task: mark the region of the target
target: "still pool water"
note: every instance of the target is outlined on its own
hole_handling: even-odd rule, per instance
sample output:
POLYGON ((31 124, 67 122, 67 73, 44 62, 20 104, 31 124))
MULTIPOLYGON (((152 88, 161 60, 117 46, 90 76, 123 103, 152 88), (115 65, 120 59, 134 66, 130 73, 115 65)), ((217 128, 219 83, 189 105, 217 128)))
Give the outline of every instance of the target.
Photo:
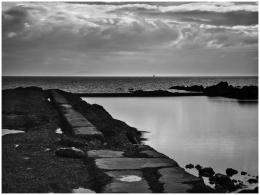
POLYGON ((198 164, 205 166, 211 166, 216 172, 225 173, 226 168, 230 167, 242 171, 246 171, 253 175, 258 175, 258 103, 238 103, 237 100, 225 98, 212 98, 201 96, 199 97, 175 97, 143 98, 82 98, 90 104, 94 103, 102 105, 114 118, 125 122, 129 125, 143 131, 148 131, 143 135, 147 139, 146 143, 161 152, 176 160, 182 167, 189 163, 198 164))

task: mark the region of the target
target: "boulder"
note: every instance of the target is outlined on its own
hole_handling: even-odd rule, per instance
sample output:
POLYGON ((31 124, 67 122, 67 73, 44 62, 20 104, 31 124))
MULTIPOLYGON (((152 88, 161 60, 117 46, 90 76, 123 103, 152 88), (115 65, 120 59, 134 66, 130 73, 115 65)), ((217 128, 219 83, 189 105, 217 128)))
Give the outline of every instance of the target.
POLYGON ((72 158, 81 158, 85 157, 85 152, 83 150, 75 148, 76 147, 70 147, 66 148, 60 148, 55 151, 55 154, 58 156, 72 158))
POLYGON ((243 171, 242 170, 241 175, 246 175, 248 173, 243 171))
POLYGON ((202 166, 198 164, 194 167, 198 170, 202 169, 202 166))
POLYGON ((212 180, 217 184, 221 185, 224 188, 230 191, 234 190, 235 189, 235 185, 234 184, 229 177, 223 174, 219 173, 216 173, 218 174, 214 174, 216 175, 210 179, 212 180))
POLYGON ((258 180, 253 178, 251 178, 247 180, 249 182, 247 183, 253 184, 254 183, 258 183, 258 180))
POLYGON ((238 173, 238 171, 234 169, 230 168, 227 168, 226 170, 226 174, 231 177, 236 174, 238 173))
POLYGON ((184 167, 187 169, 191 169, 194 168, 194 165, 192 164, 188 164, 184 167))
POLYGON ((205 177, 211 177, 215 174, 214 170, 210 167, 207 167, 199 169, 199 175, 205 177))

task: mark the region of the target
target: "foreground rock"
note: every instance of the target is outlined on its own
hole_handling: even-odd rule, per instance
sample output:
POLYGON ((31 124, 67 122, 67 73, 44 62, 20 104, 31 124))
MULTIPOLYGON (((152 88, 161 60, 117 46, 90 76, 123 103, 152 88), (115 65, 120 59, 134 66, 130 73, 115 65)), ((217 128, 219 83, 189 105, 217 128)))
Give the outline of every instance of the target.
POLYGON ((227 176, 220 173, 215 174, 212 178, 211 176, 210 180, 211 180, 223 187, 223 189, 227 189, 228 191, 232 191, 236 189, 235 185, 234 184, 231 179, 227 176))

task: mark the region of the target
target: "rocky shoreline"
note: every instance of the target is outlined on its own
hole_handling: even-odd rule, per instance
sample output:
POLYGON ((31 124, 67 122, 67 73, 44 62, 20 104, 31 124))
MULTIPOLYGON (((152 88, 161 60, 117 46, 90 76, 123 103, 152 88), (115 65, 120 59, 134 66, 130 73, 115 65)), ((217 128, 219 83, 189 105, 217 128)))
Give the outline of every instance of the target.
POLYGON ((135 189, 140 192, 223 192, 232 191, 236 188, 229 188, 221 181, 227 179, 221 178, 216 174, 211 175, 221 187, 214 190, 204 185, 202 178, 198 178, 187 173, 175 161, 147 146, 142 144, 142 132, 118 120, 112 118, 110 114, 100 105, 86 103, 77 95, 59 90, 44 90, 34 87, 3 90, 2 128, 22 130, 26 133, 4 135, 2 140, 3 172, 2 189, 4 193, 18 193, 23 192, 32 193, 43 192, 68 193, 81 191, 86 192, 131 192, 135 189), (87 128, 83 132, 82 128, 87 128), (170 181, 179 181, 173 183, 170 181))
POLYGON ((130 88, 128 93, 78 93, 75 95, 78 95, 82 97, 164 97, 187 96, 201 96, 218 97, 222 97, 233 98, 239 100, 239 101, 244 100, 252 100, 257 101, 258 99, 258 88, 259 87, 255 86, 233 87, 232 85, 228 85, 227 81, 218 83, 218 84, 206 87, 201 86, 203 85, 183 86, 173 86, 168 89, 171 90, 178 90, 175 92, 173 92, 165 90, 155 90, 149 91, 139 90, 135 90, 132 88, 130 88))

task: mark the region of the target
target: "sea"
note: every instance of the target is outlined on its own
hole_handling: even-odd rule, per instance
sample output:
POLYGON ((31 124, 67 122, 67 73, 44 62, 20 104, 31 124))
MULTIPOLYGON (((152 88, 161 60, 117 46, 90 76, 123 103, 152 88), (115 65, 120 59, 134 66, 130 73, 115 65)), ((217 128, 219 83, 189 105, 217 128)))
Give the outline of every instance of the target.
POLYGON ((122 93, 127 92, 131 89, 136 90, 156 90, 160 89, 162 90, 166 90, 175 85, 185 85, 183 86, 199 85, 208 86, 216 84, 221 81, 225 81, 234 86, 239 86, 258 85, 258 77, 2 77, 2 89, 7 89, 19 87, 37 86, 46 89, 59 89, 74 93, 122 93))

